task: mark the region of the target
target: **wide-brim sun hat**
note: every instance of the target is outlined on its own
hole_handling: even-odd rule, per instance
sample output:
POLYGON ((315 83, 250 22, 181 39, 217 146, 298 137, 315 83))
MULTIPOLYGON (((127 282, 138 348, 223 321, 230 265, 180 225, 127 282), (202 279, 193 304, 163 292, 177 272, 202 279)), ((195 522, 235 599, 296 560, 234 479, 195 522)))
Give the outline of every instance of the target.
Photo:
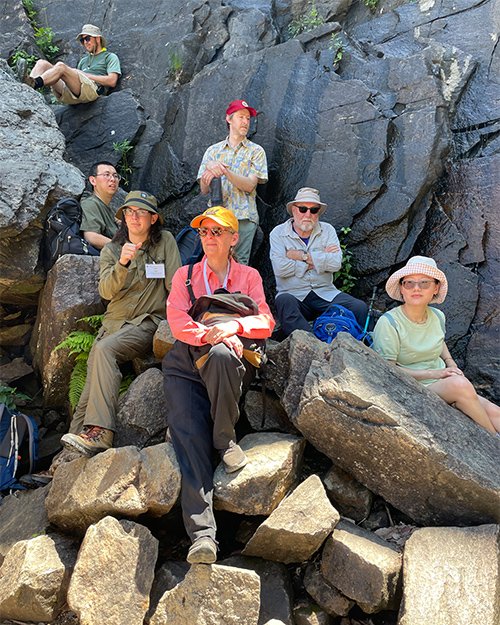
POLYGON ((423 256, 414 256, 408 260, 407 264, 389 277, 385 286, 386 291, 391 298, 400 301, 404 301, 400 288, 400 282, 401 278, 414 274, 422 274, 439 281, 439 288, 437 294, 431 299, 430 303, 441 304, 447 296, 448 284, 445 274, 437 268, 436 262, 432 258, 423 256))
POLYGON ((126 207, 133 207, 139 209, 144 209, 153 214, 158 215, 158 220, 161 226, 164 222, 162 217, 158 212, 156 197, 144 191, 131 191, 126 196, 124 204, 116 211, 115 216, 118 220, 123 220, 123 209, 126 207))
POLYGON ((107 43, 105 38, 103 36, 101 30, 97 27, 91 24, 85 24, 82 28, 81 32, 77 35, 76 39, 81 43, 81 38, 85 35, 89 35, 93 37, 101 37, 101 47, 106 47, 107 43))
POLYGON ((206 209, 206 211, 192 220, 190 224, 192 228, 199 228, 204 219, 211 219, 223 227, 228 227, 238 233, 238 220, 232 211, 223 207, 217 206, 206 209))
POLYGON ((315 189, 307 187, 299 189, 294 200, 287 203, 286 208, 287 212, 292 216, 292 207, 296 204, 300 202, 313 202, 320 205, 319 215, 322 215, 325 211, 328 205, 320 201, 319 191, 315 189))

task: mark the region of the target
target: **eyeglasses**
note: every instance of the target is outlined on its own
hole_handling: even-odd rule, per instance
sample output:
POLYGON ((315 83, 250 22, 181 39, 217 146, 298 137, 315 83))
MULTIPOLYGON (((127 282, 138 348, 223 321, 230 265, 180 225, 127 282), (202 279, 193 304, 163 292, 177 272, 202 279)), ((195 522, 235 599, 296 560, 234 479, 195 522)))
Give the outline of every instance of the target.
POLYGON ((426 280, 418 281, 408 280, 404 280, 402 283, 403 288, 407 290, 412 290, 416 287, 420 289, 427 290, 433 286, 437 281, 430 281, 426 280))
POLYGON ((321 207, 320 206, 312 207, 300 206, 296 205, 296 207, 299 211, 302 214, 306 214, 308 210, 310 213, 314 215, 318 213, 321 207))
POLYGON ((233 230, 220 227, 206 228, 208 227, 200 227, 196 229, 200 237, 205 237, 210 232, 213 237, 219 237, 221 236, 223 232, 229 232, 233 233, 234 231, 233 230))
POLYGON ((88 35, 86 36, 81 38, 80 40, 82 44, 90 41, 92 37, 88 35))
POLYGON ((109 180, 112 179, 119 181, 121 180, 121 176, 117 173, 98 173, 100 174, 96 174, 96 176, 100 176, 104 177, 109 180))
POLYGON ((125 216, 130 216, 134 215, 138 217, 144 217, 151 213, 149 211, 145 209, 134 209, 126 207, 127 208, 123 208, 123 211, 122 211, 125 216))

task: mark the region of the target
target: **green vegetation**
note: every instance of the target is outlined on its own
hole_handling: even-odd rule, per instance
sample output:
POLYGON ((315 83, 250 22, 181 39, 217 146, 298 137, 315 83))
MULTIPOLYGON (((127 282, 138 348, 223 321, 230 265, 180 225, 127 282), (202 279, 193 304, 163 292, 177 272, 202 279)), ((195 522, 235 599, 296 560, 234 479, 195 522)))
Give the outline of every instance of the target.
POLYGON ((337 65, 343 57, 343 42, 338 33, 332 33, 330 42, 329 49, 334 51, 335 55, 334 60, 334 65, 337 65))
POLYGON ((23 0, 23 6, 28 17, 31 23, 35 22, 36 16, 36 11, 34 7, 34 3, 33 0, 23 0))
POLYGON ((347 293, 350 293, 355 284, 357 278, 351 274, 352 266, 351 264, 352 252, 348 250, 345 241, 347 236, 351 230, 351 228, 341 228, 339 235, 340 246, 343 254, 341 269, 334 274, 334 282, 339 289, 347 293))
POLYGON ((0 386, 0 402, 6 405, 9 410, 14 411, 16 410, 16 401, 21 400, 30 400, 30 397, 22 393, 18 393, 16 388, 11 387, 7 386, 0 386))
POLYGON ((365 0, 365 5, 373 11, 376 9, 378 2, 378 0, 365 0))
MULTIPOLYGON (((85 322, 90 325, 93 331, 83 330, 77 330, 72 332, 58 345, 54 349, 54 351, 63 348, 69 348, 69 355, 77 354, 74 368, 71 374, 69 388, 69 400, 73 410, 76 408, 85 384, 87 373, 87 362, 89 354, 102 323, 105 314, 82 318, 77 320, 79 322, 85 322)), ((135 376, 130 374, 123 377, 120 388, 120 395, 124 393, 129 387, 135 376)))
POLYGON ((30 73, 36 63, 36 59, 33 55, 29 55, 26 51, 22 49, 18 49, 14 54, 11 62, 11 66, 15 68, 19 59, 22 58, 26 59, 27 65, 27 70, 28 74, 30 73))
POLYGON ((297 36, 303 32, 308 32, 325 22, 324 18, 317 11, 314 0, 308 3, 312 6, 309 12, 291 21, 288 27, 288 32, 292 38, 297 36))
POLYGON ((122 142, 113 142, 113 148, 115 152, 119 155, 120 159, 117 165, 117 169, 122 178, 124 187, 128 187, 130 183, 130 174, 132 173, 132 169, 128 161, 128 154, 133 148, 129 140, 126 140, 122 142))
POLYGON ((23 0, 23 6, 34 31, 34 38, 40 50, 43 54, 50 62, 54 61, 60 50, 58 46, 53 43, 54 34, 52 30, 48 25, 46 15, 45 16, 46 26, 41 26, 38 22, 33 0, 23 0))
POLYGON ((169 54, 169 60, 170 65, 169 70, 169 76, 177 81, 179 79, 182 69, 182 55, 180 51, 175 51, 169 54))

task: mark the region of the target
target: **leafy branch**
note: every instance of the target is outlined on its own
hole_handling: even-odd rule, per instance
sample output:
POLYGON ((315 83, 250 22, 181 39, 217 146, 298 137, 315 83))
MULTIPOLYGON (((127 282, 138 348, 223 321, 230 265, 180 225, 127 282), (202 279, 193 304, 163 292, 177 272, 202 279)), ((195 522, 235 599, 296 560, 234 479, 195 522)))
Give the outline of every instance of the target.
POLYGON ((352 252, 348 250, 345 241, 352 228, 343 228, 340 229, 339 236, 339 241, 343 256, 342 259, 341 269, 334 274, 334 281, 339 289, 347 293, 349 293, 355 285, 357 278, 351 274, 352 268, 351 260, 352 258, 352 252))
POLYGON ((303 32, 308 32, 325 22, 324 18, 317 11, 314 0, 308 3, 312 6, 309 12, 291 21, 288 27, 288 32, 292 38, 297 36, 303 32))

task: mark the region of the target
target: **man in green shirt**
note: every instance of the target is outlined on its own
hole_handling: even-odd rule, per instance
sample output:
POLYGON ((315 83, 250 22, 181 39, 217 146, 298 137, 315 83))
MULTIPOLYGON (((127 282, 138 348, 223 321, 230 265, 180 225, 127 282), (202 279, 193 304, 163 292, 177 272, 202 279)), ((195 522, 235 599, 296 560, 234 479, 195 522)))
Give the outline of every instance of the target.
POLYGON ((101 253, 99 291, 100 295, 109 302, 102 325, 88 358, 86 383, 71 422, 69 433, 64 435, 61 440, 65 447, 76 450, 87 456, 91 456, 112 446, 121 377, 119 364, 151 352, 153 336, 158 325, 166 316, 166 299, 171 288, 172 277, 181 264, 179 252, 174 238, 170 232, 160 229, 164 221, 157 211, 157 202, 154 196, 142 191, 133 191, 128 194, 124 204, 116 213, 116 217, 121 220, 121 225, 112 241, 104 246, 101 253))
POLYGON ((17 66, 17 72, 21 81, 36 89, 46 86, 50 86, 56 99, 65 104, 77 104, 90 102, 107 93, 108 89, 114 87, 121 73, 120 63, 116 54, 108 52, 106 48, 106 41, 98 27, 87 23, 76 37, 87 50, 88 55, 80 60, 76 70, 59 61, 54 65, 43 59, 38 60, 29 76, 26 71, 26 59, 19 59, 17 66))
POLYGON ((86 240, 96 249, 102 249, 113 237, 119 224, 110 208, 111 201, 118 189, 120 177, 115 168, 110 162, 102 161, 92 165, 89 175, 89 181, 93 188, 93 194, 81 201, 82 217, 81 230, 86 240))

